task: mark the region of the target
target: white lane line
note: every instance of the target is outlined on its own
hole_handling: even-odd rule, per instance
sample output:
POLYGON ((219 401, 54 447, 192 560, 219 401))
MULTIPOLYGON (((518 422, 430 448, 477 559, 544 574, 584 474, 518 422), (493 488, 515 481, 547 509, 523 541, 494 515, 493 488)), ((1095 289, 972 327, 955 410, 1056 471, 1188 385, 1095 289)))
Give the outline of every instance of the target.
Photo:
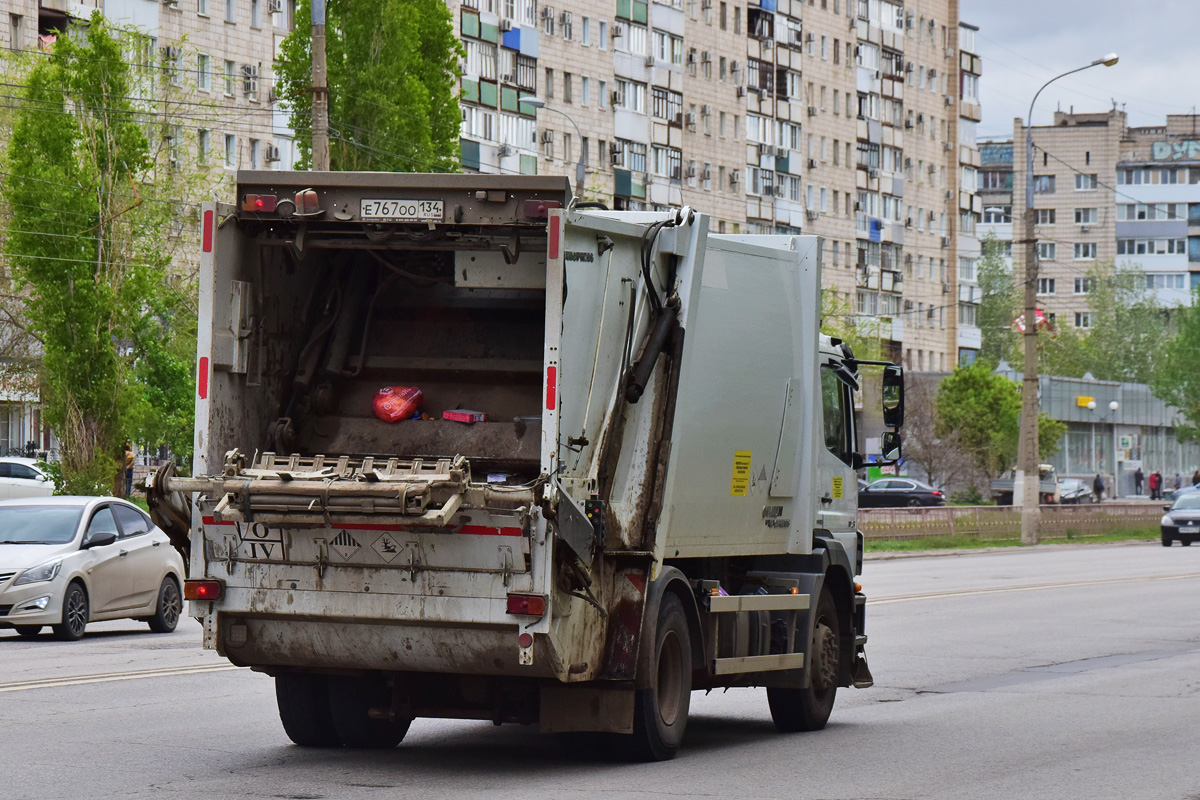
POLYGON ((46 688, 54 688, 161 677, 166 677, 236 670, 241 668, 231 665, 207 665, 204 666, 164 668, 66 677, 13 682, 0 684, 0 693, 46 688))
POLYGON ((873 606, 922 600, 961 597, 1012 592, 1019 592, 1089 586, 1200 578, 1200 572, 1174 575, 1117 578, 1082 581, 1062 581, 1051 583, 974 589, 891 596, 876 598, 868 598, 868 605, 873 606))

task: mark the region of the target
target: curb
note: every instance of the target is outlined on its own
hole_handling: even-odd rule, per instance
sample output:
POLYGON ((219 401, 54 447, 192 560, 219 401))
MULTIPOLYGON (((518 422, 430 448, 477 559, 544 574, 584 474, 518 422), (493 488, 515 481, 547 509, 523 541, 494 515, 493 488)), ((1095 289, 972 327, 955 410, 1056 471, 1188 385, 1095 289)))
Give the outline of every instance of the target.
POLYGON ((1103 547, 1122 547, 1160 545, 1159 540, 1134 540, 1099 542, 1082 542, 1042 544, 1029 546, 1018 546, 910 551, 883 551, 869 552, 864 555, 864 561, 881 561, 914 558, 960 557, 1019 552, 1040 552, 1103 547))

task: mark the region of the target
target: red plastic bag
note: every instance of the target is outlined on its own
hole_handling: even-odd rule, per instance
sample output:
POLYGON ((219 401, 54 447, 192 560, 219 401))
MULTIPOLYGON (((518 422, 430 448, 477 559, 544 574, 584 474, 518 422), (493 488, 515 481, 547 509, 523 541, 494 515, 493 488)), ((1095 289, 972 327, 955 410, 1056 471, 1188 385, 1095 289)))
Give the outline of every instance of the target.
POLYGON ((391 423, 411 418, 422 402, 423 396, 422 392, 418 387, 400 386, 385 386, 379 390, 373 401, 374 412, 379 419, 391 423))

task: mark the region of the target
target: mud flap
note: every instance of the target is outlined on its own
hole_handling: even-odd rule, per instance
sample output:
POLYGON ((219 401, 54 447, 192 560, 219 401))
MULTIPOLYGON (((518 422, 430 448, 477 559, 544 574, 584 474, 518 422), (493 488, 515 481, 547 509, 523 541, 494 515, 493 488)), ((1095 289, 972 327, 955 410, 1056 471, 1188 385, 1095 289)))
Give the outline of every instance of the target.
POLYGON ((865 635, 860 635, 856 643, 854 659, 851 666, 851 677, 852 685, 856 688, 870 688, 874 682, 865 655, 865 635))

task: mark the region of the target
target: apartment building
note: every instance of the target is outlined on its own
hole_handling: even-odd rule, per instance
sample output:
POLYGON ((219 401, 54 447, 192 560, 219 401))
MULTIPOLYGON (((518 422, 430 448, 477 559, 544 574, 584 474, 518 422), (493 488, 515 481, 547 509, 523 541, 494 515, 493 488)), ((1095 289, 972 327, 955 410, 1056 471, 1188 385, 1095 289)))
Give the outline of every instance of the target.
POLYGON ((974 230, 982 209, 976 193, 979 58, 973 54, 973 27, 960 25, 957 0, 755 0, 745 4, 723 0, 544 0, 449 0, 466 52, 462 84, 464 168, 484 172, 573 175, 580 160, 587 170, 581 196, 619 208, 655 209, 686 203, 711 214, 716 232, 815 233, 824 237, 824 285, 850 310, 861 329, 879 338, 884 352, 918 370, 946 369, 978 347, 973 266, 979 255, 974 230), (519 100, 534 95, 546 103, 541 111, 519 100))
MULTIPOLYGON (((1125 112, 1115 109, 1101 113, 1055 112, 1053 126, 1034 126, 1034 187, 1039 260, 1038 301, 1054 324, 1087 330, 1091 325, 1089 268, 1098 260, 1114 261, 1118 267, 1135 265, 1144 272, 1148 288, 1163 306, 1190 304, 1192 288, 1200 286, 1200 234, 1190 223, 1200 224, 1200 116, 1168 115, 1163 126, 1128 127, 1125 112)), ((1014 140, 981 142, 980 194, 983 206, 983 230, 994 234, 1018 271, 1023 270, 1024 248, 1012 248, 1014 228, 1019 234, 1025 209, 1024 126, 1019 118, 1014 125, 1014 140)))

